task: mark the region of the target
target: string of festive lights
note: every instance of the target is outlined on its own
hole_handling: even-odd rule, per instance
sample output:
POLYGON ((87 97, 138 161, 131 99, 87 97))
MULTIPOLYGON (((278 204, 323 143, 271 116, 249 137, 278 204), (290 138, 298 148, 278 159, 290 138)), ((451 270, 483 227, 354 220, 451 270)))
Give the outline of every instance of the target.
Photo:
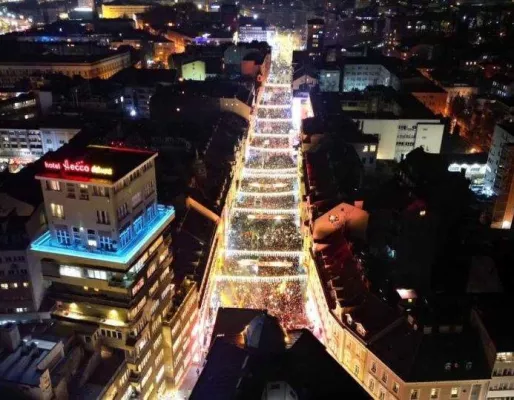
POLYGON ((282 178, 288 175, 292 175, 296 176, 297 168, 278 168, 274 169, 266 168, 243 168, 243 176, 257 176, 278 175, 282 178))
POLYGON ((297 152, 297 150, 293 148, 289 147, 285 148, 271 148, 265 147, 249 146, 248 149, 252 151, 266 152, 271 153, 284 153, 297 152))
POLYGON ((259 122, 270 122, 274 123, 279 122, 292 122, 292 118, 264 118, 258 117, 257 120, 259 122))
POLYGON ((257 108, 262 109, 290 109, 291 107, 291 105, 287 104, 262 104, 257 108))
POLYGON ((256 282, 279 283, 284 281, 288 282, 293 281, 307 281, 307 275, 303 274, 298 274, 296 275, 291 275, 269 276, 255 276, 249 275, 245 276, 237 275, 217 275, 215 279, 219 281, 240 282, 256 282))
POLYGON ((284 134, 272 133, 253 133, 252 136, 257 137, 277 138, 290 138, 291 136, 295 136, 295 135, 294 131, 293 133, 284 134))
POLYGON ((286 88, 291 89, 291 84, 285 83, 276 83, 270 82, 272 83, 267 83, 266 82, 265 87, 276 88, 280 87, 281 88, 286 88))
POLYGON ((261 208, 250 208, 238 207, 234 207, 231 209, 235 212, 253 213, 258 214, 271 214, 275 215, 286 214, 295 214, 299 213, 297 208, 287 209, 283 209, 261 208))
POLYGON ((238 192, 238 194, 243 196, 262 197, 275 197, 292 196, 296 194, 297 192, 293 190, 289 190, 291 191, 273 192, 238 192))
POLYGON ((241 255, 248 256, 246 255, 263 256, 275 256, 292 257, 296 256, 300 257, 302 255, 302 251, 290 251, 284 250, 286 251, 272 250, 247 250, 229 249, 225 249, 225 254, 233 256, 237 255, 241 255))

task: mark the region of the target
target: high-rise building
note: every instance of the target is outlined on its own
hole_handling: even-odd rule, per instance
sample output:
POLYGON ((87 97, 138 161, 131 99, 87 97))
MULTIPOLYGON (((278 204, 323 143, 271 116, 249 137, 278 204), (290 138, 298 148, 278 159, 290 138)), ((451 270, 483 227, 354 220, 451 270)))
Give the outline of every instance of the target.
POLYGON ((324 20, 319 18, 307 20, 307 50, 309 57, 314 58, 321 57, 323 49, 324 39, 324 20))
POLYGON ((514 143, 507 143, 502 146, 499 157, 498 171, 494 183, 494 189, 497 196, 493 208, 491 226, 493 228, 510 229, 514 218, 514 143))
POLYGON ((514 123, 500 123, 496 125, 494 130, 488 157, 485 180, 485 187, 493 193, 498 193, 501 176, 503 173, 504 165, 501 161, 502 150, 504 146, 514 142, 514 123))
POLYGON ((35 313, 39 310, 44 294, 41 269, 37 263, 30 262, 28 255, 31 240, 41 234, 46 228, 46 221, 42 204, 42 194, 35 192, 39 189, 34 177, 37 169, 37 165, 33 164, 16 174, 10 174, 2 183, 0 190, 0 222, 0 235, 2 239, 0 246, 0 319, 8 321, 38 318, 35 313))
POLYGON ((134 393, 144 399, 161 394, 165 389, 162 320, 168 312, 173 294, 170 245, 170 225, 176 215, 173 208, 157 204, 155 177, 155 159, 158 153, 141 150, 96 146, 90 146, 79 150, 70 149, 44 161, 44 168, 36 177, 41 183, 49 229, 31 244, 32 254, 40 260, 44 278, 52 283, 47 293, 56 303, 52 313, 53 318, 96 327, 89 339, 103 348, 124 350, 126 371, 119 371, 120 376, 129 375, 115 398, 128 398, 134 393))

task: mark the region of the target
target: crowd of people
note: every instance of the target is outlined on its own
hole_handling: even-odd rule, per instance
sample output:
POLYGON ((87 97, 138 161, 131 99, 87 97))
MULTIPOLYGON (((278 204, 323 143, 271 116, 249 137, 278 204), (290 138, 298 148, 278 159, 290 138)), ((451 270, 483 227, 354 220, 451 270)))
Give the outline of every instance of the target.
POLYGON ((304 268, 300 265, 298 256, 291 256, 287 257, 281 256, 252 256, 254 257, 234 255, 226 258, 221 270, 221 274, 226 275, 271 277, 269 276, 288 276, 305 273, 304 268))
POLYGON ((239 194, 236 201, 235 206, 239 208, 276 209, 294 209, 298 207, 298 199, 295 193, 289 192, 283 192, 288 194, 277 196, 259 196, 245 195, 239 194))
POLYGON ((296 157, 294 157, 293 153, 269 153, 258 151, 250 151, 250 154, 247 160, 246 159, 245 167, 250 168, 274 169, 293 168, 297 167, 296 157))
POLYGON ((253 147, 280 148, 289 148, 292 144, 293 139, 288 137, 276 137, 270 136, 268 137, 253 137, 251 142, 251 146, 253 147))
MULTIPOLYGON (((257 109, 254 132, 258 135, 252 135, 245 161, 245 169, 226 232, 227 239, 225 257, 217 278, 215 293, 221 306, 266 309, 272 314, 278 316, 286 328, 294 328, 306 325, 305 305, 306 275, 300 261, 299 253, 294 255, 285 255, 280 252, 302 252, 302 242, 298 214, 288 212, 299 207, 298 191, 297 157, 294 151, 280 152, 268 151, 272 149, 292 149, 295 132, 291 121, 273 121, 268 119, 282 119, 291 118, 292 88, 285 86, 271 86, 265 85, 260 104, 290 106, 276 108, 266 107, 257 109), (287 214, 278 210, 288 210, 287 214)), ((274 56, 268 83, 291 84, 291 55, 288 49, 281 49, 289 43, 285 40, 282 44, 278 56, 274 56)))
POLYGON ((262 193, 273 192, 281 192, 294 190, 298 190, 298 181, 297 177, 288 177, 290 178, 280 176, 274 177, 263 176, 259 177, 244 178, 241 182, 240 191, 243 192, 258 192, 262 193))
POLYGON ((295 280, 284 280, 277 284, 276 281, 268 282, 260 280, 257 285, 253 280, 244 281, 218 280, 217 285, 218 295, 221 300, 221 306, 228 307, 242 307, 260 309, 266 309, 270 314, 279 316, 283 325, 287 329, 293 329, 304 326, 305 322, 305 301, 304 294, 306 290, 306 280, 299 277, 295 280))
POLYGON ((286 104, 290 104, 292 99, 290 90, 284 90, 284 88, 269 87, 265 87, 264 92, 263 90, 262 100, 261 104, 265 105, 286 104))
POLYGON ((257 118, 260 119, 290 119, 292 116, 291 108, 259 108, 257 112, 257 118))
POLYGON ((229 231, 227 248, 232 249, 257 250, 266 250, 293 251, 302 249, 302 242, 297 221, 294 215, 273 215, 269 214, 259 215, 253 215, 246 213, 240 213, 238 212, 233 214, 229 231))

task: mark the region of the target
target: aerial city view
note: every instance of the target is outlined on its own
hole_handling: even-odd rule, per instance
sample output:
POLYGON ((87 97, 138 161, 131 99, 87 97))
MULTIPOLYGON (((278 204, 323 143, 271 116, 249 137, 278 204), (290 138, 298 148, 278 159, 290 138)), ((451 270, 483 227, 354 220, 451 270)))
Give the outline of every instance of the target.
POLYGON ((255 0, 25 0, 0 3, 0 391, 3 399, 154 400, 363 400, 514 400, 514 335, 508 327, 514 320, 514 236, 511 232, 514 215, 514 3, 509 1, 437 0, 390 1, 352 0, 297 1, 255 0))

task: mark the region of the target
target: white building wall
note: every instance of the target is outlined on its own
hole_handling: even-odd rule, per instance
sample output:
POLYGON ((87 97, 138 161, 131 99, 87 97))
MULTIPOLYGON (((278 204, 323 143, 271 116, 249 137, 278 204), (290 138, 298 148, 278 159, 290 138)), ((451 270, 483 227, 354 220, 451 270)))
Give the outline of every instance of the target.
POLYGON ((382 160, 391 160, 395 158, 395 153, 399 121, 395 119, 388 120, 380 119, 366 119, 357 121, 364 134, 371 134, 378 135, 379 141, 377 156, 377 159, 382 160))
POLYGON ((62 129, 58 128, 41 128, 41 135, 43 155, 50 151, 54 151, 70 141, 80 130, 79 128, 62 129))
POLYGON ((429 153, 433 153, 437 154, 440 152, 444 130, 444 124, 431 122, 429 123, 418 123, 418 125, 414 147, 416 148, 422 146, 425 151, 429 153))
POLYGON ((403 154, 403 156, 417 147, 422 146, 426 152, 438 154, 441 148, 442 139, 444 131, 444 124, 436 120, 385 119, 361 119, 356 121, 364 134, 371 134, 378 135, 379 140, 377 156, 379 160, 395 160, 400 161, 403 154))
POLYGON ((486 166, 485 185, 484 184, 485 189, 494 191, 494 185, 499 165, 501 152, 504 145, 510 143, 514 143, 514 135, 512 135, 500 125, 496 125, 493 135, 490 149, 486 166))

